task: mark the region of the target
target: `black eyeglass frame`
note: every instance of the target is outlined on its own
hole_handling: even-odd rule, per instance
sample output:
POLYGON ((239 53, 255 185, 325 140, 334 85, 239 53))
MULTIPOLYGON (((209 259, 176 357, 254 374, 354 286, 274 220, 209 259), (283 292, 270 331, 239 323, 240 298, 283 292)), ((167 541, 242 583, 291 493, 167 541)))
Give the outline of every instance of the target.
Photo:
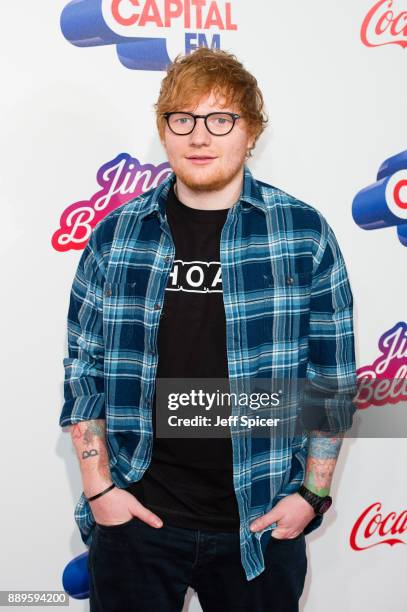
POLYGON ((238 114, 231 112, 224 112, 220 111, 212 112, 206 115, 200 115, 187 112, 183 111, 173 111, 169 112, 162 113, 162 116, 166 119, 168 127, 174 134, 183 136, 192 133, 195 128, 196 124, 198 118, 203 118, 205 123, 206 128, 211 135, 220 136, 224 136, 229 134, 233 130, 236 120, 242 116, 238 114), (220 114, 227 115, 231 117, 233 121, 232 125, 229 131, 222 134, 218 134, 214 133, 209 129, 207 121, 208 117, 220 114), (175 132, 171 127, 169 123, 170 116, 176 114, 182 114, 191 116, 194 120, 194 125, 190 131, 182 134, 175 132))

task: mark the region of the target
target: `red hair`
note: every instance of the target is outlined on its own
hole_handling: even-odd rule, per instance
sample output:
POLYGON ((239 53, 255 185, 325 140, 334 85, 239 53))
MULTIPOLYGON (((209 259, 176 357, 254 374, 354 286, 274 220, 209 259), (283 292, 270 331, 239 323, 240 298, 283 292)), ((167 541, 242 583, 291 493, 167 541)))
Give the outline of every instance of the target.
POLYGON ((253 150, 257 140, 265 128, 268 121, 264 108, 264 100, 255 77, 245 69, 242 63, 231 53, 222 50, 200 47, 188 55, 177 55, 173 63, 168 66, 166 75, 162 80, 158 99, 154 106, 156 113, 156 123, 161 139, 163 139, 165 127, 165 119, 161 113, 181 110, 186 106, 196 106, 202 98, 213 92, 218 101, 221 97, 225 99, 224 107, 234 107, 239 114, 244 118, 250 135, 254 137, 253 150))

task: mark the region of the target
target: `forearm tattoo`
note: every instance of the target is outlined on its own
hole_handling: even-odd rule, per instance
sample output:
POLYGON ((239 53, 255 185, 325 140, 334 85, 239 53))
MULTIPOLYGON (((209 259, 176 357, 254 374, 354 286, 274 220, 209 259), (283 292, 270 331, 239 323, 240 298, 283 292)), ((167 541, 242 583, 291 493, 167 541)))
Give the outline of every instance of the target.
POLYGON ((325 434, 317 432, 311 432, 304 485, 317 495, 324 496, 329 494, 331 483, 337 460, 344 437, 333 436, 328 438, 325 434))
POLYGON ((105 420, 90 420, 75 424, 71 428, 72 439, 74 440, 78 455, 83 461, 94 459, 94 467, 102 476, 108 480, 110 479, 109 461, 106 447, 105 424, 105 420))

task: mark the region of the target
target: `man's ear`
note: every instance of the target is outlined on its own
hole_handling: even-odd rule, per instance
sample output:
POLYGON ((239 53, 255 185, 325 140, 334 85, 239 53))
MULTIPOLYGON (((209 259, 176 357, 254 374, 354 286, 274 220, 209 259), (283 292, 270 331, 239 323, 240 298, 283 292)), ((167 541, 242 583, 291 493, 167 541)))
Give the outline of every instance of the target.
POLYGON ((161 129, 157 129, 157 132, 161 143, 164 149, 166 148, 165 144, 164 135, 164 131, 161 125, 161 129))
POLYGON ((246 144, 246 148, 249 149, 250 149, 253 147, 255 139, 254 135, 250 126, 246 125, 245 126, 246 144))
POLYGON ((250 148, 250 149, 254 146, 255 140, 255 136, 250 134, 249 135, 248 144, 248 148, 250 148))

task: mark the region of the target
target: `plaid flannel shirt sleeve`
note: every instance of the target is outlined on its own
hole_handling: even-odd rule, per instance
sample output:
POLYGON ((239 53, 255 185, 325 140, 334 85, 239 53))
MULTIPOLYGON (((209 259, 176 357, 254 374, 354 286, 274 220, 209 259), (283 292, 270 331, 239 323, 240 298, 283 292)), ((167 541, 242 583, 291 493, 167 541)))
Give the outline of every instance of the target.
POLYGON ((63 359, 63 363, 65 375, 64 382, 64 402, 59 421, 61 427, 76 423, 85 420, 105 418, 104 373, 104 351, 102 309, 102 296, 103 274, 97 263, 92 245, 92 236, 82 253, 71 288, 67 321, 68 343, 68 356, 63 359))
POLYGON ((303 418, 307 424, 305 429, 323 431, 333 434, 342 433, 351 428, 354 414, 356 408, 353 401, 357 391, 353 317, 353 296, 343 256, 332 228, 323 219, 323 234, 324 238, 321 242, 319 261, 313 276, 310 305, 309 356, 305 385, 305 400, 303 404, 303 418))

